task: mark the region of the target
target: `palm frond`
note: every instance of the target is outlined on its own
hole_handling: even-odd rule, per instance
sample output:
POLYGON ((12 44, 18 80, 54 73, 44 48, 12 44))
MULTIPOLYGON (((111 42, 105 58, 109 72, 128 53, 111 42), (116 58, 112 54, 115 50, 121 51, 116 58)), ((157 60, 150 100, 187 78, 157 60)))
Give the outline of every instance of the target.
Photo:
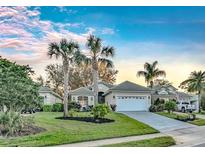
POLYGON ((52 58, 53 55, 55 55, 57 59, 59 57, 61 53, 60 48, 58 44, 59 43, 53 42, 51 44, 50 42, 48 49, 48 53, 47 53, 50 58, 52 58))
POLYGON ((112 61, 108 59, 104 58, 99 58, 98 61, 98 63, 101 63, 106 64, 104 65, 108 68, 113 68, 114 66, 112 61))
POLYGON ((163 70, 155 69, 153 74, 154 74, 155 77, 159 77, 162 76, 166 77, 166 72, 163 70))
POLYGON ((103 47, 102 52, 101 50, 101 54, 106 56, 107 57, 113 57, 115 55, 115 51, 114 47, 106 46, 108 47, 103 47))
POLYGON ((143 71, 138 71, 137 74, 138 77, 142 77, 140 76, 145 77, 147 76, 147 72, 143 71))
POLYGON ((158 61, 154 61, 152 64, 152 68, 155 69, 158 64, 158 61))

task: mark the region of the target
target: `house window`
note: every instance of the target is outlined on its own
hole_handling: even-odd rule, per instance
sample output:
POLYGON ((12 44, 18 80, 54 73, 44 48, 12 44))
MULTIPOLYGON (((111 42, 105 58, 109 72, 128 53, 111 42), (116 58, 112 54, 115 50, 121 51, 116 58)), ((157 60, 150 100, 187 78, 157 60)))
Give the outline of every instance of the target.
POLYGON ((148 99, 150 99, 150 96, 148 96, 148 99))
POLYGON ((115 99, 115 96, 113 96, 113 99, 115 99))
POLYGON ((73 97, 73 101, 75 101, 75 97, 73 97))

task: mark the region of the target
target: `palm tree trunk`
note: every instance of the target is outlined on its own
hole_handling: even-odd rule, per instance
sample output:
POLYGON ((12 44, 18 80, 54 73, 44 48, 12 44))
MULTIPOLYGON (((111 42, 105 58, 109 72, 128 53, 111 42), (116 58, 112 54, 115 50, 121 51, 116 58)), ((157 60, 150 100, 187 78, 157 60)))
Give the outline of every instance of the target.
POLYGON ((200 113, 201 111, 201 92, 199 90, 198 95, 198 107, 200 113))
POLYGON ((93 80, 94 94, 94 100, 95 106, 98 102, 98 70, 97 61, 94 61, 93 63, 92 72, 93 76, 93 80))
POLYGON ((63 65, 64 80, 64 95, 63 99, 64 107, 64 115, 62 116, 67 117, 68 117, 68 95, 69 91, 68 86, 68 79, 69 73, 68 75, 69 71, 68 73, 68 66, 69 68, 68 63, 66 60, 64 60, 63 65))

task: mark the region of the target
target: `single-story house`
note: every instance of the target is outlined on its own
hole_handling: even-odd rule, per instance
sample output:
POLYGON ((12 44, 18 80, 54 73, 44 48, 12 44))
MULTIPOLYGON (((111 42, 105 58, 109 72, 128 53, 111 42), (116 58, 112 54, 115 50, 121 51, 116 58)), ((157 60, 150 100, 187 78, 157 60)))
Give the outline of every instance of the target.
POLYGON ((43 87, 40 87, 39 91, 39 95, 43 97, 44 104, 49 104, 51 105, 57 103, 62 103, 63 101, 62 97, 53 91, 53 90, 46 86, 41 86, 43 87))
POLYGON ((94 104, 94 92, 91 90, 85 87, 80 87, 80 88, 73 90, 70 92, 71 100, 71 101, 80 103, 82 107, 87 106, 93 106, 94 104))
POLYGON ((151 89, 142 86, 131 82, 130 81, 126 81, 121 83, 120 84, 109 89, 105 95, 105 102, 111 105, 116 105, 116 111, 149 111, 149 107, 151 106, 151 89))

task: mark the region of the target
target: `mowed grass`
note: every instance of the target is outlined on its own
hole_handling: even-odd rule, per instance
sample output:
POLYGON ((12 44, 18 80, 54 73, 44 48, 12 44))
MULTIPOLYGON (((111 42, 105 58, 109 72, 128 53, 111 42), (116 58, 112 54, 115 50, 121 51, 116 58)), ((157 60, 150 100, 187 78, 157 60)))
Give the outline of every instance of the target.
MULTIPOLYGON (((27 136, 21 137, 9 138, 0 139, 0 146, 48 146, 78 142, 94 140, 117 137, 140 135, 146 134, 157 133, 158 131, 145 124, 144 124, 119 113, 110 113, 106 118, 114 119, 116 121, 111 123, 98 124, 86 122, 71 120, 64 120, 54 119, 57 117, 62 116, 62 113, 56 113, 42 112, 40 113, 36 113, 35 116, 36 125, 45 128, 47 131, 34 135, 27 136)), ((78 113, 78 116, 90 116, 90 113, 78 113)))
MULTIPOLYGON (((205 124, 205 119, 200 118, 196 118, 196 119, 192 121, 189 121, 187 122, 198 126, 204 126, 205 124)), ((157 114, 165 116, 169 118, 176 119, 177 121, 177 116, 178 114, 174 113, 170 113, 170 114, 167 112, 156 112, 157 114)), ((185 117, 188 115, 186 114, 179 114, 181 117, 185 117)))
POLYGON ((103 147, 166 147, 171 146, 176 144, 174 139, 172 137, 168 136, 164 136, 162 137, 158 137, 150 139, 141 140, 137 141, 126 142, 115 144, 106 145, 103 147))

